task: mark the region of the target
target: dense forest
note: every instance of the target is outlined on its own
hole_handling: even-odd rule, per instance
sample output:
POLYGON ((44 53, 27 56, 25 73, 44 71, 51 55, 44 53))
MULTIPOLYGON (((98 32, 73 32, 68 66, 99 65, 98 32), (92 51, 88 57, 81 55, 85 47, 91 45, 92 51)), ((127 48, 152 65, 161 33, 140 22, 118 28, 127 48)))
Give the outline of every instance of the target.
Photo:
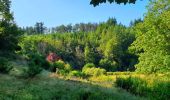
MULTIPOLYGON (((45 27, 44 22, 37 22, 34 26, 22 27, 18 27, 10 10, 11 1, 7 0, 0 0, 0 99, 4 100, 8 99, 27 100, 66 100, 93 100, 97 99, 106 100, 124 100, 125 98, 131 100, 145 99, 160 100, 168 100, 170 97, 170 24, 170 0, 151 0, 147 7, 147 12, 144 17, 144 19, 137 19, 131 22, 129 27, 117 22, 116 18, 108 18, 107 22, 93 23, 82 23, 63 25, 50 28, 45 27), (114 90, 115 86, 117 88, 125 89, 127 91, 119 90, 114 90), (122 94, 117 92, 122 91, 122 94), (39 84, 40 81, 43 84, 39 84)), ((136 0, 108 0, 111 3, 135 3, 136 0)), ((101 3, 105 3, 107 0, 92 0, 89 2, 95 6, 101 3)))

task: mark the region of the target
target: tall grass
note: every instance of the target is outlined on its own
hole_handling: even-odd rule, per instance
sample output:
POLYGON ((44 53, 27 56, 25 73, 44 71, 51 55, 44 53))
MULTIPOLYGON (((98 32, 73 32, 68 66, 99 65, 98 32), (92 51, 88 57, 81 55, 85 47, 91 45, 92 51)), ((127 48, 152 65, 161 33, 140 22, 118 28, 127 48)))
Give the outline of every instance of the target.
POLYGON ((127 90, 128 91, 136 95, 145 96, 149 97, 150 99, 157 100, 169 100, 170 96, 170 82, 169 75, 157 74, 159 75, 148 75, 144 77, 145 76, 140 77, 142 76, 131 76, 126 78, 124 77, 118 77, 116 81, 116 84, 117 86, 127 90))
POLYGON ((141 98, 139 97, 134 96, 124 91, 115 89, 116 88, 106 88, 88 83, 84 83, 70 80, 65 80, 54 78, 47 77, 43 76, 40 75, 35 77, 32 79, 19 79, 11 76, 5 75, 1 75, 0 73, 0 100, 126 100, 141 100, 141 98))

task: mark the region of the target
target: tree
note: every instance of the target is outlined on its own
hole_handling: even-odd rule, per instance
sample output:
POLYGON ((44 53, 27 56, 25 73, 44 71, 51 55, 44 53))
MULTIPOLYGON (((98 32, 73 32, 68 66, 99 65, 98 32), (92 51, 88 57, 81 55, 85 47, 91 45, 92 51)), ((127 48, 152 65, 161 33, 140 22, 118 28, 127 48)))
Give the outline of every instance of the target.
POLYGON ((130 22, 130 25, 131 27, 137 25, 139 23, 143 22, 143 21, 140 17, 139 19, 135 19, 135 20, 130 22))
POLYGON ((139 57, 139 62, 136 66, 137 71, 142 72, 154 73, 157 72, 166 72, 170 71, 170 36, 169 32, 170 26, 170 2, 169 0, 157 0, 151 2, 148 7, 148 11, 147 15, 146 15, 143 23, 137 24, 135 28, 136 36, 136 40, 135 40, 130 48, 131 52, 135 52, 139 57))
POLYGON ((37 22, 35 25, 35 32, 38 34, 43 34, 45 29, 44 25, 45 24, 41 22, 37 22))
POLYGON ((86 63, 94 63, 95 62, 95 58, 93 57, 95 57, 93 51, 91 49, 93 48, 90 48, 88 44, 86 44, 84 52, 85 60, 86 63))
POLYGON ((135 0, 91 0, 90 4, 94 5, 95 6, 99 5, 101 3, 107 3, 105 2, 114 3, 118 3, 116 4, 125 3, 123 4, 131 3, 135 3, 137 1, 135 0))
POLYGON ((8 0, 0 0, 0 13, 2 17, 2 19, 0 21, 0 50, 6 50, 6 51, 10 50, 14 50, 18 48, 17 44, 18 42, 19 36, 21 35, 21 31, 20 30, 15 23, 14 23, 12 14, 10 12, 10 6, 11 2, 8 0))
POLYGON ((1 22, 3 20, 10 22, 9 21, 13 20, 13 16, 10 12, 10 7, 11 1, 9 0, 0 0, 0 15, 2 18, 1 20, 0 18, 1 22))
POLYGON ((111 26, 111 25, 115 26, 117 24, 117 20, 114 18, 109 18, 106 23, 107 25, 111 26))

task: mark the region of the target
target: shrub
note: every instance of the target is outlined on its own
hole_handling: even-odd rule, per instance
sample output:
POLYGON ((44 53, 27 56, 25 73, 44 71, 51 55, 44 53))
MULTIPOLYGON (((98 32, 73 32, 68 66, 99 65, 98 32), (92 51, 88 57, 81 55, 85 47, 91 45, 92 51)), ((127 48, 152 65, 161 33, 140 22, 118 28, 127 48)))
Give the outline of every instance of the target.
POLYGON ((69 74, 69 76, 82 77, 86 76, 83 74, 85 73, 83 73, 80 71, 73 70, 75 71, 71 71, 69 74))
POLYGON ((117 69, 117 64, 114 60, 113 62, 107 59, 101 59, 99 63, 99 66, 107 70, 108 71, 116 71, 117 69))
POLYGON ((35 64, 35 65, 43 68, 47 70, 48 69, 51 67, 50 63, 44 59, 46 58, 40 55, 35 53, 36 54, 32 53, 34 54, 29 55, 29 62, 31 62, 35 64))
POLYGON ((4 73, 8 73, 12 68, 12 67, 8 60, 4 58, 0 58, 0 72, 4 73))
POLYGON ((70 74, 68 73, 72 70, 72 66, 69 64, 64 62, 64 61, 58 60, 60 61, 57 61, 53 63, 51 61, 51 64, 50 71, 55 72, 58 74, 62 75, 66 76, 64 75, 70 74))
POLYGON ((42 70, 42 68, 47 69, 51 68, 50 67, 50 64, 46 61, 44 57, 36 53, 33 53, 28 56, 29 57, 28 62, 28 68, 29 69, 25 70, 24 76, 28 78, 29 77, 33 77, 40 73, 42 70))
POLYGON ((66 64, 62 61, 60 60, 58 61, 57 61, 53 63, 51 63, 52 65, 50 69, 50 71, 55 72, 56 72, 56 68, 60 70, 64 69, 65 65, 66 64))
POLYGON ((65 70, 61 69, 57 71, 57 75, 58 74, 65 76, 68 74, 65 70))
POLYGON ((96 68, 92 67, 94 68, 87 68, 87 69, 83 71, 83 73, 89 76, 98 76, 105 75, 106 74, 106 70, 101 68, 96 68))
POLYGON ((29 66, 27 70, 25 70, 25 77, 28 77, 26 78, 31 77, 32 78, 33 77, 40 73, 42 70, 42 68, 34 63, 35 62, 31 62, 30 61, 29 66))
POLYGON ((67 63, 67 65, 66 63, 64 69, 69 72, 69 71, 73 70, 72 69, 71 65, 67 63))
POLYGON ((58 56, 58 55, 54 53, 50 53, 47 57, 46 60, 49 62, 54 62, 62 59, 58 56))
POLYGON ((87 69, 88 68, 92 68, 96 66, 92 63, 88 63, 85 65, 84 66, 82 70, 83 71, 87 69))

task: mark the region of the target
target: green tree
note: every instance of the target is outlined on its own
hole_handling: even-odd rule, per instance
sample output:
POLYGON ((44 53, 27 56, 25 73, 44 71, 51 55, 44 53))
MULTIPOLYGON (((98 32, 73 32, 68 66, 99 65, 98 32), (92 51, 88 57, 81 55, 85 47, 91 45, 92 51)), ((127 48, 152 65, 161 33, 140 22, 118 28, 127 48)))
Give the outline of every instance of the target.
POLYGON ((35 25, 35 30, 36 34, 43 34, 45 30, 44 23, 41 22, 37 22, 35 25))
POLYGON ((136 39, 133 43, 131 47, 129 49, 134 52, 139 56, 139 63, 136 65, 137 71, 142 72, 146 72, 150 73, 159 72, 170 71, 170 32, 169 34, 170 24, 170 1, 168 0, 154 0, 156 1, 151 1, 151 2, 148 7, 148 11, 147 15, 146 15, 143 23, 138 24, 135 28, 136 35, 136 39))
POLYGON ((10 12, 10 6, 11 2, 8 0, 0 0, 0 13, 2 18, 0 20, 0 50, 6 50, 6 51, 10 50, 14 50, 18 48, 17 44, 18 42, 19 36, 21 35, 21 31, 20 30, 15 23, 14 23, 12 14, 10 12))
POLYGON ((13 16, 11 12, 10 14, 10 7, 11 1, 9 0, 0 0, 0 16, 1 20, 0 18, 1 22, 3 20, 10 22, 9 21, 13 20, 13 16))
POLYGON ((88 47, 90 46, 86 44, 84 52, 85 58, 85 62, 88 63, 94 63, 95 62, 95 58, 93 57, 95 57, 93 51, 91 49, 93 48, 88 47))

